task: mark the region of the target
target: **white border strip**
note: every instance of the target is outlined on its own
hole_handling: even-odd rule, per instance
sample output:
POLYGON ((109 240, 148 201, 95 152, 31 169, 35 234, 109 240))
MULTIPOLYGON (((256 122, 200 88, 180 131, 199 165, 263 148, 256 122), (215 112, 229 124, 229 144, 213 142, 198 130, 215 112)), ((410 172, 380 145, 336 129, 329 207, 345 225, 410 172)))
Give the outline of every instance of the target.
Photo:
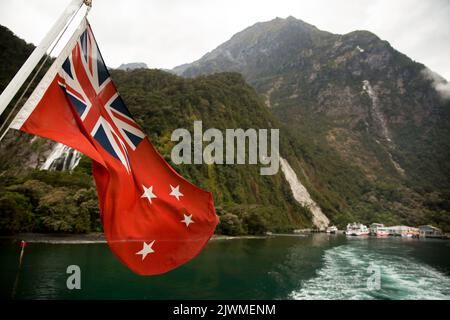
POLYGON ((87 23, 86 18, 83 18, 79 25, 70 39, 55 61, 41 80, 38 85, 14 119, 9 127, 15 129, 19 130, 34 110, 40 101, 51 83, 54 79, 56 75, 60 70, 64 62, 71 52, 78 40, 82 33, 86 29, 87 23))

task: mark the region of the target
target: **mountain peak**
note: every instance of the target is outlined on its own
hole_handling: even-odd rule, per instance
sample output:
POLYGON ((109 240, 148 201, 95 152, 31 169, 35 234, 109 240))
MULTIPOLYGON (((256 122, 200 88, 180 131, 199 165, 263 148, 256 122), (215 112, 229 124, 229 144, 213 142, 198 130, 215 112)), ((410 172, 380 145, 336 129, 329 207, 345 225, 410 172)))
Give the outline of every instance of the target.
POLYGON ((148 65, 147 67, 146 63, 140 62, 134 62, 132 63, 125 63, 120 65, 117 69, 119 70, 123 70, 128 71, 138 69, 148 69, 148 65))
POLYGON ((285 18, 277 17, 269 21, 259 22, 247 28, 236 34, 229 40, 205 55, 199 60, 188 65, 178 66, 172 70, 177 74, 191 77, 203 73, 209 74, 224 70, 244 73, 248 80, 257 74, 269 73, 275 69, 281 70, 290 69, 292 64, 298 63, 298 53, 307 54, 313 49, 321 46, 332 38, 340 37, 320 30, 316 27, 292 16, 285 18), (249 74, 243 70, 255 70, 249 74), (255 69, 256 64, 263 67, 255 69))
MULTIPOLYGON (((277 17, 276 18, 269 21, 257 23, 254 26, 258 25, 275 26, 275 25, 282 26, 302 27, 307 29, 314 30, 319 30, 317 27, 306 22, 291 15, 285 18, 277 17)), ((251 26, 249 29, 252 28, 251 26)))
POLYGON ((274 18, 276 19, 270 20, 273 21, 300 21, 304 22, 303 21, 298 19, 291 15, 285 18, 279 17, 274 18))
POLYGON ((337 207, 336 217, 342 218, 340 211, 350 212, 356 208, 353 204, 361 201, 358 208, 373 208, 366 211, 393 212, 393 221, 409 221, 418 224, 432 219, 427 212, 434 210, 428 205, 431 193, 450 189, 450 167, 448 163, 450 148, 450 124, 449 103, 446 99, 450 87, 445 80, 425 70, 423 65, 415 62, 369 31, 359 30, 343 34, 335 34, 321 30, 305 22, 289 16, 255 24, 239 33, 197 61, 173 71, 187 77, 237 70, 253 86, 264 100, 267 107, 290 131, 297 141, 302 141, 301 152, 307 155, 312 142, 314 153, 308 155, 315 170, 312 178, 324 181, 341 196, 343 207, 337 207), (418 200, 413 203, 401 201, 413 197, 418 200), (335 161, 342 162, 342 167, 329 165, 335 161), (385 197, 392 192, 386 190, 395 190, 396 195, 385 197), (357 191, 358 185, 366 187, 357 191))
POLYGON ((308 23, 303 20, 297 18, 291 15, 284 19, 287 22, 291 22, 291 23, 293 22, 298 24, 302 24, 308 26, 316 28, 315 26, 308 23))

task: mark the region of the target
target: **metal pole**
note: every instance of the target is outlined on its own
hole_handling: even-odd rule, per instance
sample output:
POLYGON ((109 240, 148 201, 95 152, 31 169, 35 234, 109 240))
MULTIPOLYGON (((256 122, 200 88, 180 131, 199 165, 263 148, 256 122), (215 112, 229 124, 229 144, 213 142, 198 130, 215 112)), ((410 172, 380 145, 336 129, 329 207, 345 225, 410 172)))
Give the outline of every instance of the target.
POLYGON ((24 253, 25 247, 27 244, 23 239, 20 244, 21 250, 19 261, 19 265, 16 277, 14 284, 12 293, 11 298, 14 299, 16 294, 19 280, 20 272, 21 270, 24 253))
POLYGON ((73 0, 66 8, 59 18, 38 46, 34 50, 33 52, 13 78, 0 96, 0 115, 2 114, 8 105, 22 86, 33 70, 47 51, 50 46, 63 29, 69 20, 83 4, 84 0, 73 0))

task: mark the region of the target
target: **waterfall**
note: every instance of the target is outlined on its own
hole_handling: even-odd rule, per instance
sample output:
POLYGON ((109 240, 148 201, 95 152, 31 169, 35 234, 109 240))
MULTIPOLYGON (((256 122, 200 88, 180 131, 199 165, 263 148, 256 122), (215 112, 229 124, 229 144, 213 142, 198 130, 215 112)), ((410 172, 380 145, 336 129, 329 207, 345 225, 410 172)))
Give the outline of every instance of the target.
POLYGON ((381 112, 379 100, 378 96, 368 80, 364 80, 363 83, 363 89, 369 96, 371 100, 372 104, 371 103, 372 108, 371 108, 374 119, 378 125, 381 130, 381 136, 389 142, 391 142, 390 134, 388 129, 386 120, 382 112, 381 112))
MULTIPOLYGON (((381 130, 381 134, 384 139, 388 142, 388 146, 392 148, 396 148, 395 147, 390 137, 390 134, 388 129, 386 120, 382 112, 381 112, 379 100, 378 96, 368 80, 363 80, 363 89, 369 96, 372 102, 372 114, 376 122, 381 130)), ((401 167, 399 163, 395 161, 391 153, 387 151, 389 158, 391 162, 395 168, 401 175, 405 175, 405 170, 401 167)))
POLYGON ((405 174, 405 170, 401 167, 399 163, 395 161, 391 153, 389 152, 388 151, 388 155, 390 159, 390 160, 394 166, 398 173, 399 172, 403 177, 405 174))
POLYGON ((326 228, 329 224, 329 220, 317 204, 311 197, 308 191, 300 181, 292 168, 286 160, 280 157, 280 162, 282 171, 290 187, 294 197, 297 202, 304 206, 309 208, 313 216, 312 222, 317 228, 322 229, 326 228))
POLYGON ((81 153, 71 148, 60 143, 56 143, 51 152, 44 163, 39 169, 46 170, 69 171, 74 169, 78 164, 81 158, 81 153))

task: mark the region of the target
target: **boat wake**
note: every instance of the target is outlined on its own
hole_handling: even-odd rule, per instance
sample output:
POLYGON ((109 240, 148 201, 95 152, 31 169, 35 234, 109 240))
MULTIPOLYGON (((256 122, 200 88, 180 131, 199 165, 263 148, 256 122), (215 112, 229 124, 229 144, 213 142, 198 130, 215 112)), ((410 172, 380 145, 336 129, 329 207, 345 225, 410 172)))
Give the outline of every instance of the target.
POLYGON ((335 247, 325 251, 323 265, 317 272, 315 277, 302 282, 299 289, 295 290, 290 294, 289 298, 294 299, 375 299, 412 299, 416 300, 431 299, 450 299, 450 277, 439 271, 410 257, 370 251, 365 247, 356 247, 351 244, 335 247), (369 278, 373 277, 374 267, 379 271, 380 279, 379 286, 375 287, 368 285, 369 278))

